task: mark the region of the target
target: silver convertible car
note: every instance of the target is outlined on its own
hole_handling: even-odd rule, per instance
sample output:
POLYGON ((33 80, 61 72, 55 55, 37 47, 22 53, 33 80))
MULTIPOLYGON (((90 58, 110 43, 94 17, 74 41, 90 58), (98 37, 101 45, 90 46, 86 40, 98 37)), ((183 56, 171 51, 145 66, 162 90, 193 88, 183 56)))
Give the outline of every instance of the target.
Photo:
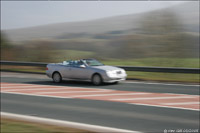
POLYGON ((72 80, 89 81, 93 83, 95 85, 99 85, 103 83, 103 82, 112 83, 116 83, 118 82, 126 79, 127 75, 124 69, 112 66, 109 66, 105 65, 94 59, 80 59, 82 60, 77 60, 63 61, 63 63, 54 63, 48 64, 46 68, 46 72, 47 76, 53 79, 53 81, 57 83, 62 81, 63 80, 72 80))

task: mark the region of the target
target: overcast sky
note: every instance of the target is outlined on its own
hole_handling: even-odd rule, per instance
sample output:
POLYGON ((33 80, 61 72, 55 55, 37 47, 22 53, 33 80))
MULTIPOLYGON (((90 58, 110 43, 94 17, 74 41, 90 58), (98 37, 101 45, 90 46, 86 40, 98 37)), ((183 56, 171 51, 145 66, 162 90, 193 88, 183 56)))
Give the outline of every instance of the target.
POLYGON ((84 1, 83 2, 77 1, 74 2, 70 1, 28 1, 30 2, 22 1, 1 1, 1 29, 11 29, 27 27, 41 25, 56 23, 68 22, 77 21, 83 21, 113 16, 143 12, 157 9, 175 5, 176 4, 180 4, 185 1, 166 1, 168 2, 161 1, 155 2, 157 1, 142 1, 144 2, 136 1, 98 1, 92 1, 94 2, 84 1))

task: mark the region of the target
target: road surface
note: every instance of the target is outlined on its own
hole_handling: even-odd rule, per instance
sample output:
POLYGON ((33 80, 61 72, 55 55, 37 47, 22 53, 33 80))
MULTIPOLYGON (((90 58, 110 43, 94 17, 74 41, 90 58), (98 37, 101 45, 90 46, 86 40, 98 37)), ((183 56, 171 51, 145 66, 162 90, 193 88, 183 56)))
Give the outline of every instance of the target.
POLYGON ((125 82, 118 84, 108 84, 101 86, 94 86, 89 83, 81 82, 68 82, 66 81, 60 84, 56 84, 54 83, 44 75, 32 74, 25 74, 9 73, 1 72, 1 111, 5 112, 28 115, 48 118, 71 121, 90 124, 136 131, 149 132, 164 132, 164 130, 187 131, 199 131, 199 85, 170 84, 143 82, 125 82))

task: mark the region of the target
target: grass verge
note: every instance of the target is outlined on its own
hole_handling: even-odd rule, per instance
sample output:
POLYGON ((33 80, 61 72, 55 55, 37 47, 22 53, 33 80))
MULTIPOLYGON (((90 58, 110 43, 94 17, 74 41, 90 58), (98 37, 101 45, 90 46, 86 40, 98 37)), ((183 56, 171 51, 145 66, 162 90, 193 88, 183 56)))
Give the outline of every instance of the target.
POLYGON ((173 67, 190 68, 199 68, 200 66, 199 61, 200 63, 200 59, 198 58, 139 58, 137 59, 126 59, 122 60, 116 59, 109 59, 102 61, 103 63, 107 65, 122 66, 140 66, 157 67, 173 67))
POLYGON ((15 120, 11 119, 1 118, 1 133, 91 133, 93 132, 77 129, 65 127, 61 127, 49 125, 43 124, 34 123, 25 121, 15 120))
POLYGON ((128 78, 148 81, 153 81, 170 82, 175 82, 192 83, 199 83, 200 79, 200 75, 198 74, 190 74, 174 73, 169 73, 153 72, 129 72, 131 71, 127 72, 128 76, 128 78))

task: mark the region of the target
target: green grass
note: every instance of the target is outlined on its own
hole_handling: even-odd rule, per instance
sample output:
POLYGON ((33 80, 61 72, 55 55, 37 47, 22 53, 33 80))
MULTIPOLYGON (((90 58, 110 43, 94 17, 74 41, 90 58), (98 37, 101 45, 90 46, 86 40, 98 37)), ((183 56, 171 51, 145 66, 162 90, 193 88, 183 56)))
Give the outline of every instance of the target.
POLYGON ((180 82, 195 83, 199 83, 200 79, 200 75, 198 74, 186 74, 172 73, 168 73, 152 72, 127 72, 128 76, 128 78, 138 79, 140 80, 155 81, 159 81, 166 82, 164 81, 171 82, 180 82))
MULTIPOLYGON (((119 60, 113 59, 101 61, 106 65, 123 66, 139 66, 158 67, 172 67, 191 68, 199 68, 199 59, 197 58, 184 58, 186 59, 180 58, 140 58, 142 59, 123 60, 119 60)), ((144 80, 162 81, 179 82, 192 82, 199 83, 200 79, 200 75, 198 74, 188 74, 170 73, 152 72, 138 72, 128 71, 127 73, 129 78, 144 80)))
POLYGON ((142 66, 163 67, 177 67, 194 68, 199 68, 199 59, 197 58, 142 58, 140 59, 122 59, 124 60, 116 59, 110 59, 102 61, 105 64, 109 65, 113 65, 130 66, 142 66))
POLYGON ((77 129, 54 126, 50 125, 40 124, 28 122, 15 120, 7 119, 2 119, 1 117, 1 133, 73 133, 90 133, 92 132, 77 129))

